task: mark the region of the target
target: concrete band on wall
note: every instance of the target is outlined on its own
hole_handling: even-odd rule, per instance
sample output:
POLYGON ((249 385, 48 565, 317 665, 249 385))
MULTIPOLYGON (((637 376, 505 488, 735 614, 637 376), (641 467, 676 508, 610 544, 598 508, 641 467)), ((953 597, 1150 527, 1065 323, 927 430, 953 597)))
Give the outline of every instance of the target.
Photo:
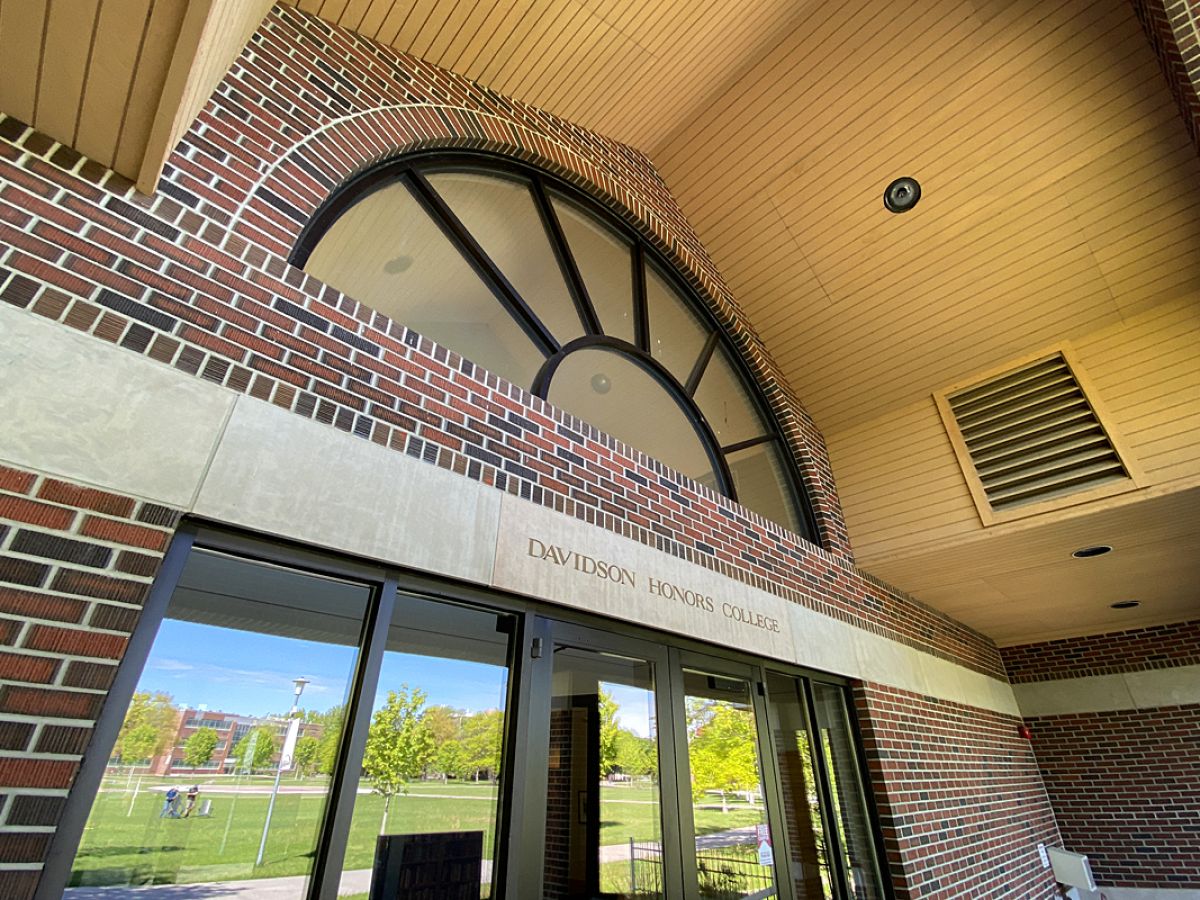
POLYGON ((0 460, 163 504, 231 525, 553 602, 781 660, 1014 716, 1020 713, 1007 683, 804 607, 570 517, 294 415, 255 398, 241 396, 5 306, 0 306, 0 381, 7 406, 24 427, 0 432, 0 460))

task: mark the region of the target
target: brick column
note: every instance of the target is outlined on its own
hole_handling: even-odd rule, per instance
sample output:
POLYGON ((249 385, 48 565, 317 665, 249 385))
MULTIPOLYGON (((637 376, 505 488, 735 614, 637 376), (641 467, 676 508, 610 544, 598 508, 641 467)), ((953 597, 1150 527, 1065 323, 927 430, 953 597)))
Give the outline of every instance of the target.
POLYGON ((31 896, 49 843, 105 696, 180 515, 173 509, 30 472, 0 465, 0 896, 15 900, 31 896))

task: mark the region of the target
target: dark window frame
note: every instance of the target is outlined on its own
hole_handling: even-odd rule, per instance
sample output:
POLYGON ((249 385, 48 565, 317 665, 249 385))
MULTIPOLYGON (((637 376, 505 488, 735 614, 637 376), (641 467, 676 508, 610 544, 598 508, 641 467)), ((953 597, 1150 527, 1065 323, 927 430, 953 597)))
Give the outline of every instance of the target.
MULTIPOLYGON (((190 553, 199 548, 311 574, 356 581, 372 588, 372 598, 364 617, 359 656, 351 684, 343 736, 306 897, 335 897, 360 774, 347 768, 350 760, 361 759, 396 594, 401 593, 512 617, 514 629, 509 646, 509 672, 502 751, 507 778, 502 779, 498 798, 497 836, 528 834, 527 816, 537 816, 542 797, 528 798, 530 745, 548 737, 548 723, 530 720, 542 698, 532 696, 535 670, 547 662, 535 647, 547 648, 557 635, 589 631, 612 650, 625 643, 660 647, 671 663, 663 676, 665 702, 683 704, 683 693, 666 682, 680 682, 683 666, 701 666, 751 680, 764 791, 778 856, 787 852, 787 831, 780 818, 784 813, 766 686, 767 670, 802 680, 808 698, 816 681, 841 691, 855 746, 855 758, 886 900, 895 900, 857 714, 848 678, 726 646, 718 647, 684 635, 668 633, 594 613, 530 599, 368 559, 333 552, 198 519, 186 519, 168 549, 94 729, 50 846, 34 900, 55 900, 67 885, 83 831, 129 704, 190 553)), ((492 882, 495 900, 520 897, 522 867, 539 858, 537 853, 509 839, 496 859, 492 882)), ((664 841, 688 820, 664 798, 664 841)), ((671 737, 678 771, 686 773, 686 741, 679 730, 671 737)), ((783 897, 792 896, 785 858, 777 863, 783 897)), ((817 776, 824 816, 829 788, 824 774, 817 776)), ((682 862, 685 874, 690 871, 686 853, 682 862)))
MULTIPOLYGON (((794 515, 796 532, 806 540, 822 546, 822 536, 803 477, 789 443, 763 391, 734 342, 693 288, 646 236, 619 215, 575 185, 530 164, 485 151, 429 150, 406 154, 380 162, 347 179, 318 207, 302 230, 288 260, 291 265, 303 268, 322 237, 348 209, 380 188, 403 184, 549 363, 560 356, 567 346, 583 346, 577 338, 560 344, 423 174, 456 171, 521 179, 529 185, 535 207, 582 325, 584 338, 606 338, 665 385, 673 398, 686 397, 683 407, 711 457, 720 461, 714 467, 720 493, 737 502, 738 498, 726 458, 732 452, 765 442, 775 445, 783 472, 781 490, 794 515), (563 198, 602 222, 629 244, 632 268, 631 296, 635 329, 635 346, 605 335, 550 198, 552 194, 563 198), (684 300, 709 334, 688 378, 681 382, 659 365, 651 369, 644 362, 650 355, 649 313, 646 298, 646 266, 651 266, 684 300), (767 428, 764 434, 721 447, 693 396, 718 346, 722 346, 747 392, 752 407, 767 428)), ((539 376, 531 386, 518 385, 545 400, 550 381, 539 376)))

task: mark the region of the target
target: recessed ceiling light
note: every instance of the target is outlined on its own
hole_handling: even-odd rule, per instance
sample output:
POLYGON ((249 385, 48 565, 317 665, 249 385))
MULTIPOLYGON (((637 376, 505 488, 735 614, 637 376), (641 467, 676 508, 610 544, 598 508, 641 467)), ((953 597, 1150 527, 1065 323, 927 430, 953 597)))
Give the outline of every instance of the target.
POLYGON ((399 274, 407 270, 412 264, 413 260, 411 256, 405 255, 399 255, 383 263, 383 270, 389 274, 399 274))
POLYGON ((1106 545, 1097 545, 1079 549, 1070 554, 1075 558, 1090 558, 1104 555, 1112 551, 1113 547, 1106 545))
POLYGON ((887 186, 883 197, 885 208, 894 213, 901 213, 906 212, 913 208, 921 197, 921 188, 916 179, 909 177, 900 177, 887 186))
POLYGON ((1110 605, 1112 609, 1120 610, 1134 608, 1140 606, 1140 601, 1132 600, 1127 600, 1114 603, 1110 605))

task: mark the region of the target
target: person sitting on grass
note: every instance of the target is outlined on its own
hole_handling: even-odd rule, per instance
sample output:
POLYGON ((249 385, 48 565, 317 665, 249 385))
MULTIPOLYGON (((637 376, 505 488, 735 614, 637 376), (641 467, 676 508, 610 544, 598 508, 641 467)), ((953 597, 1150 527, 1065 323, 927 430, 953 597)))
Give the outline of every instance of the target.
POLYGON ((199 791, 198 785, 193 785, 188 790, 186 796, 186 805, 182 816, 187 819, 194 810, 196 804, 199 791))
POLYGON ((179 791, 177 787, 171 786, 167 791, 164 797, 164 803, 159 818, 168 817, 178 817, 178 811, 177 807, 179 800, 179 791))

